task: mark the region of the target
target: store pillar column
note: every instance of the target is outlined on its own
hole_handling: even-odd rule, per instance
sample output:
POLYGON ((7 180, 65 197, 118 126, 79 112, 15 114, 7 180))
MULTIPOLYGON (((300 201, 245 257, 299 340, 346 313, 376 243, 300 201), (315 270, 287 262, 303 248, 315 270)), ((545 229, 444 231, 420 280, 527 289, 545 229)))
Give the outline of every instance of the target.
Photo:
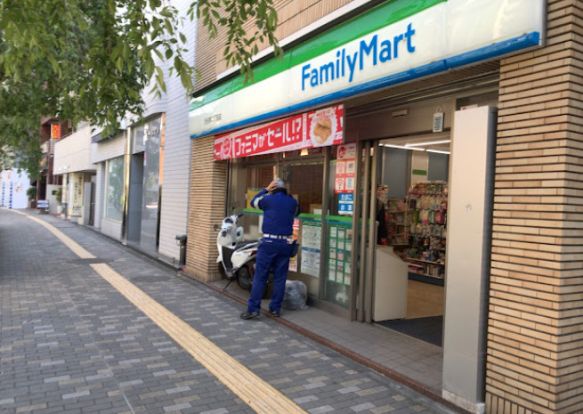
POLYGON ((487 413, 582 413, 583 407, 581 356, 583 347, 583 232, 581 225, 583 221, 583 171, 581 91, 583 58, 583 45, 580 41, 581 3, 576 0, 548 0, 548 36, 545 48, 504 59, 501 63, 492 256, 489 315, 486 387, 487 413))
POLYGON ((220 278, 216 261, 217 256, 216 245, 216 232, 213 226, 221 223, 225 213, 227 186, 227 162, 214 162, 214 137, 193 139, 192 148, 191 173, 189 197, 188 230, 186 272, 196 278, 205 281, 211 281, 220 278))
POLYGON ((487 315, 487 297, 490 250, 493 165, 495 138, 495 109, 485 106, 455 112, 452 136, 452 152, 449 190, 445 304, 443 347, 443 398, 474 413, 484 413, 485 326, 487 315))

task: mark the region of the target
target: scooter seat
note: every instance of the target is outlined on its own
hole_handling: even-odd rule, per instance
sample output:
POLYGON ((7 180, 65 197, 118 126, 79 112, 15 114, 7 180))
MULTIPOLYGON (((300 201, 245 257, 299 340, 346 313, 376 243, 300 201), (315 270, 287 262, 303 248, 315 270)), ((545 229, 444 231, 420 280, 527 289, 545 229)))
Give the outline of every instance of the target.
POLYGON ((235 248, 237 250, 242 249, 254 244, 257 244, 257 241, 244 241, 237 243, 237 244, 235 248))

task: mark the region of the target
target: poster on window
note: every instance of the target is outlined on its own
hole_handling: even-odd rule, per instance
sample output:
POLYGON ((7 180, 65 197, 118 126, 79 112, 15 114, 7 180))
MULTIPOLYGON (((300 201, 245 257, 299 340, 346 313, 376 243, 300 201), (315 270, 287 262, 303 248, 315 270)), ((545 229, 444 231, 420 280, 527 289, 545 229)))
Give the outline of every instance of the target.
POLYGON ((328 281, 334 282, 339 284, 350 285, 351 273, 351 249, 352 229, 350 223, 338 222, 331 222, 330 226, 330 238, 328 256, 328 281))
POLYGON ((321 243, 321 224, 319 221, 311 220, 304 220, 302 227, 301 267, 302 273, 315 277, 319 277, 320 271, 321 243))
POLYGON ((354 192, 355 187, 356 167, 356 143, 340 145, 338 145, 337 152, 335 187, 335 192, 338 194, 354 192))
POLYGON ((303 273, 311 276, 317 278, 319 277, 320 269, 320 257, 321 255, 319 250, 308 249, 302 248, 301 267, 303 273))
POLYGON ((338 193, 338 214, 343 215, 353 215, 354 207, 354 193, 338 193))

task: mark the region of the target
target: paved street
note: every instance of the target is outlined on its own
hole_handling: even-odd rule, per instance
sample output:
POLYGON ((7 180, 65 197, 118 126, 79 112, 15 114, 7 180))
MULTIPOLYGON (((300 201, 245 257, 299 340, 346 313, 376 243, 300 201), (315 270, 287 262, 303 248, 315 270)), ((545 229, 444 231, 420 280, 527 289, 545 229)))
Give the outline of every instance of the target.
POLYGON ((217 346, 258 377, 245 386, 253 388, 258 381, 271 385, 279 393, 309 413, 445 413, 452 412, 433 401, 296 333, 265 317, 258 321, 241 321, 238 316, 243 307, 198 283, 179 277, 170 269, 133 252, 95 232, 49 216, 33 216, 46 221, 94 255, 95 259, 82 259, 46 228, 26 217, 7 210, 0 211, 0 413, 161 413, 172 412, 216 414, 254 412, 251 406, 238 397, 231 384, 223 378, 222 382, 177 342, 154 321, 95 270, 95 263, 104 263, 217 346))

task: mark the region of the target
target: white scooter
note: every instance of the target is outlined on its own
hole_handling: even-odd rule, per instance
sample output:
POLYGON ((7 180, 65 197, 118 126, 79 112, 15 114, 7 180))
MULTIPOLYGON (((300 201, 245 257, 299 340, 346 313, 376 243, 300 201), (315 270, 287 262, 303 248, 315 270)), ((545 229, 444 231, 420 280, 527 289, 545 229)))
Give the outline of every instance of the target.
POLYGON ((225 290, 235 279, 240 287, 247 290, 251 290, 253 277, 255 269, 255 263, 259 242, 255 240, 251 241, 243 241, 244 232, 242 227, 238 226, 239 219, 243 214, 236 214, 224 218, 217 237, 217 242, 218 256, 217 261, 220 271, 230 281, 224 288, 225 290))

